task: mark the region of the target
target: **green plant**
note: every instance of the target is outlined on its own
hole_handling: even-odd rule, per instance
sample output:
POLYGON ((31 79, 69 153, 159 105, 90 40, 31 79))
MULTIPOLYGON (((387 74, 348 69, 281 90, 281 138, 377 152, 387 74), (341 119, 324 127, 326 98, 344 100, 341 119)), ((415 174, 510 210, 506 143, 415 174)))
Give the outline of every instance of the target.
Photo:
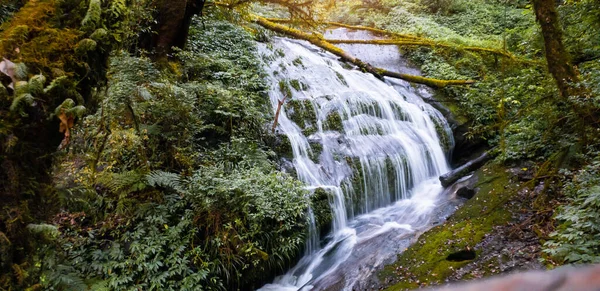
POLYGON ((555 217, 559 223, 556 230, 550 236, 550 240, 544 243, 544 252, 548 254, 555 260, 561 263, 600 263, 600 227, 597 223, 600 219, 600 160, 597 152, 592 154, 592 162, 576 172, 563 171, 563 175, 567 177, 562 190, 567 198, 567 203, 559 208, 555 217))

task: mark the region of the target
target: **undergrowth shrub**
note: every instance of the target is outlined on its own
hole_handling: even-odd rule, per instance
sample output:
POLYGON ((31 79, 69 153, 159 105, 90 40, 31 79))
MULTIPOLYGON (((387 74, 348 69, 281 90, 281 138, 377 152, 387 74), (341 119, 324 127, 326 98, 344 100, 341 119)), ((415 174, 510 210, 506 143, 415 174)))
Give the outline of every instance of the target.
POLYGON ((251 36, 242 29, 221 21, 207 21, 205 30, 198 21, 191 31, 189 46, 175 54, 180 60, 156 64, 144 56, 132 56, 122 51, 114 54, 109 63, 107 88, 96 91, 100 106, 95 114, 89 115, 76 129, 69 153, 62 156, 55 170, 57 194, 65 210, 54 218, 53 222, 59 235, 38 238, 46 242, 38 252, 42 286, 50 290, 61 290, 69 286, 105 290, 226 290, 255 288, 294 261, 302 250, 307 223, 308 195, 297 180, 276 170, 275 157, 263 140, 268 136, 267 121, 271 119, 263 73, 256 56, 251 36))
POLYGON ((583 264, 600 262, 600 226, 598 222, 600 218, 600 157, 598 152, 593 152, 591 156, 591 163, 576 172, 563 171, 562 174, 567 177, 563 187, 563 192, 567 199, 567 203, 558 209, 555 218, 559 223, 556 230, 550 235, 550 239, 544 245, 544 252, 548 254, 559 263, 570 263, 583 264))

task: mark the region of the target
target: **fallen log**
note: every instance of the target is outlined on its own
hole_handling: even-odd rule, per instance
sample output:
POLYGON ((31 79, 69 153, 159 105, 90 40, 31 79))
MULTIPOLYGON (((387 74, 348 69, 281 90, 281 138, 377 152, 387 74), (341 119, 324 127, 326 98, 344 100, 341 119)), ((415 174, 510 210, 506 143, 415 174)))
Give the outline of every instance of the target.
POLYGON ((440 176, 439 179, 443 187, 448 187, 461 178, 465 176, 469 173, 479 168, 494 157, 488 150, 478 157, 466 163, 460 167, 440 176))
POLYGON ((350 62, 358 67, 362 70, 370 73, 381 79, 385 76, 402 79, 410 82, 422 84, 437 88, 442 88, 451 85, 465 85, 472 84, 476 81, 470 80, 446 80, 436 79, 388 71, 380 68, 375 67, 349 54, 340 48, 330 43, 324 39, 322 35, 318 34, 309 34, 296 29, 272 22, 263 17, 253 16, 256 23, 270 30, 284 34, 299 39, 309 41, 310 43, 330 52, 339 57, 344 61, 350 62))

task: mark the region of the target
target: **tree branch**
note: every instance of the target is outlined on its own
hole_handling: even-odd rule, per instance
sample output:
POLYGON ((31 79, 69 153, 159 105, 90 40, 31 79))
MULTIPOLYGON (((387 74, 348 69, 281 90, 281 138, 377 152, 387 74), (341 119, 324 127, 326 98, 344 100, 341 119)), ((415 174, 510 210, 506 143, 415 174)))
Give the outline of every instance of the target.
POLYGON ((437 88, 442 88, 451 85, 463 85, 472 84, 476 81, 470 80, 443 80, 424 77, 388 71, 380 68, 377 68, 349 54, 340 48, 330 43, 324 39, 322 35, 305 33, 296 29, 272 22, 262 17, 254 15, 253 18, 256 23, 268 29, 299 39, 305 40, 339 57, 343 60, 351 63, 357 66, 364 71, 371 73, 379 78, 383 78, 385 76, 402 79, 411 82, 418 83, 437 88))
MULTIPOLYGON (((332 44, 365 44, 386 45, 409 46, 419 46, 438 47, 456 50, 460 50, 484 53, 488 53, 501 56, 515 61, 539 65, 544 65, 544 62, 526 59, 515 55, 505 50, 485 47, 468 46, 464 46, 437 41, 427 38, 413 35, 396 33, 370 27, 349 25, 336 22, 318 22, 317 24, 346 28, 354 30, 361 30, 373 32, 377 34, 389 36, 394 39, 380 40, 354 40, 332 39, 325 40, 332 44)), ((277 23, 297 23, 299 22, 290 19, 272 18, 265 18, 269 21, 277 23)))
MULTIPOLYGON (((413 39, 420 39, 420 37, 412 35, 406 34, 396 33, 388 31, 370 27, 364 26, 355 26, 337 22, 333 22, 326 21, 316 23, 319 24, 336 27, 341 27, 350 29, 355 30, 363 30, 373 32, 379 34, 388 36, 396 38, 413 39)), ((277 23, 294 23, 296 22, 290 19, 272 18, 265 18, 269 21, 277 23)))

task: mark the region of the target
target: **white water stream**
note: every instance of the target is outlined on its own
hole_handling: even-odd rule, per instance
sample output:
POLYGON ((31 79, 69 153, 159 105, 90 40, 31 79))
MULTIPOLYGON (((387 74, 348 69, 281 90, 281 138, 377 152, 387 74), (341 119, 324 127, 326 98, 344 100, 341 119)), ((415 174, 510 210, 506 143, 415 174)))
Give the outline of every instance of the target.
MULTIPOLYGON (((419 97, 409 85, 402 82, 384 82, 370 75, 351 68, 344 68, 334 56, 304 42, 275 37, 271 44, 260 49, 266 57, 272 88, 269 94, 274 112, 284 96, 282 84, 296 84, 290 87, 291 94, 280 112, 278 131, 286 135, 290 142, 293 153, 293 164, 299 179, 305 182, 310 190, 321 188, 327 191, 333 214, 332 230, 328 238, 320 238, 310 210, 311 225, 305 255, 296 266, 270 284, 265 285, 261 290, 317 290, 328 287, 332 290, 350 290, 371 274, 372 270, 405 248, 419 231, 432 225, 437 207, 446 201, 437 177, 449 170, 444 151, 440 143, 440 133, 447 142, 452 143, 451 133, 443 116, 419 97), (306 118, 299 124, 292 121, 295 111, 309 112, 313 118, 306 118)), ((381 51, 371 58, 382 57, 381 51)))

